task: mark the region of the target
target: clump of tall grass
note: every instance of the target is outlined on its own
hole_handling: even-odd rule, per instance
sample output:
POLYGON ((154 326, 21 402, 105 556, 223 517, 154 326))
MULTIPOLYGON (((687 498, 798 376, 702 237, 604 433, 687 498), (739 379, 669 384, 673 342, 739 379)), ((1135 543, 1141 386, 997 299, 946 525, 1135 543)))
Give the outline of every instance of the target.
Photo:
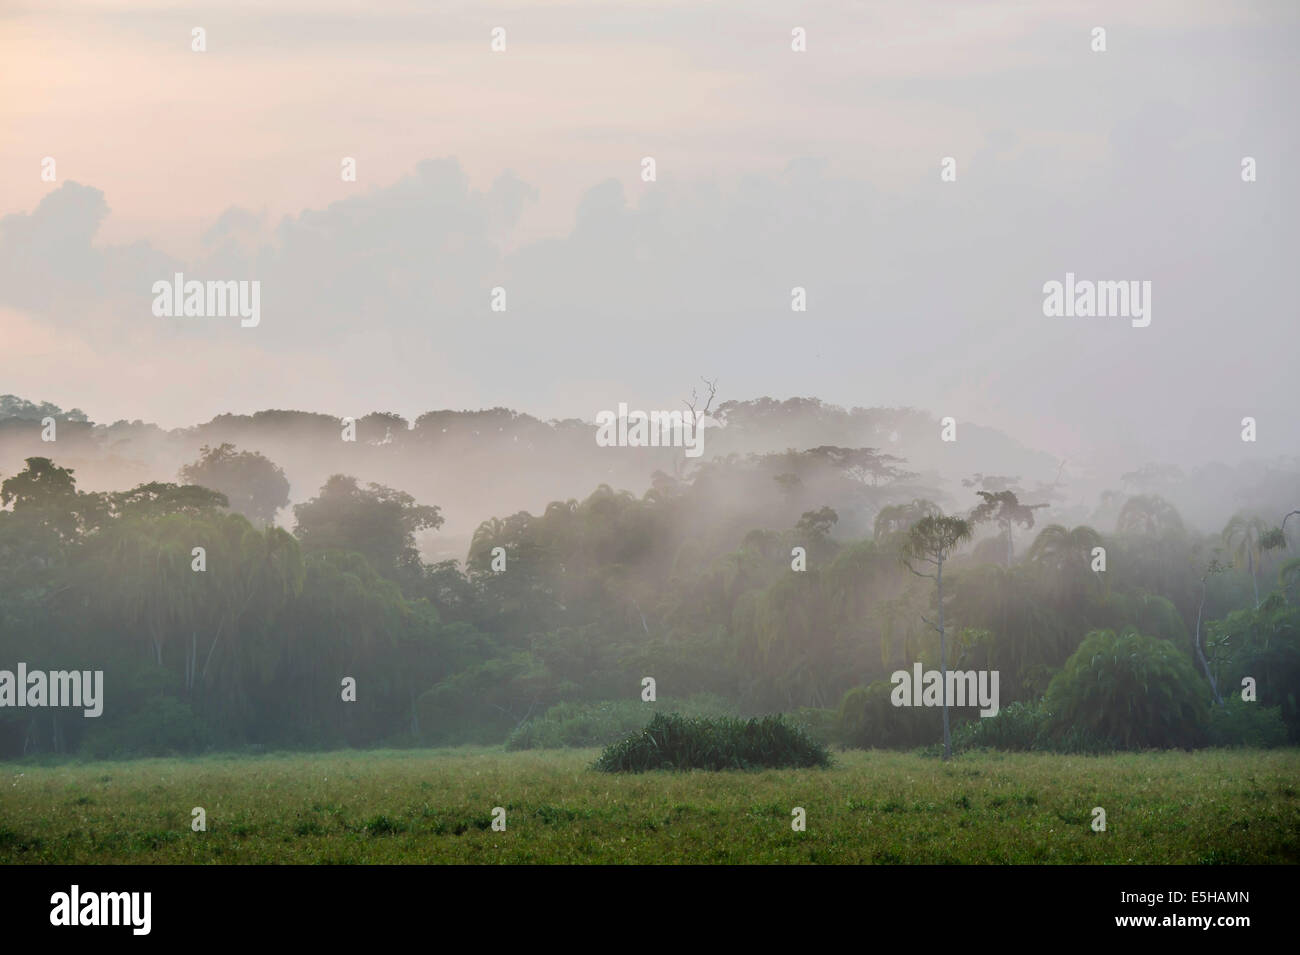
POLYGON ((780 715, 744 720, 732 718, 690 718, 677 714, 656 714, 644 729, 608 746, 596 761, 594 769, 609 772, 639 772, 662 769, 675 770, 700 769, 704 770, 824 767, 830 765, 830 755, 826 747, 812 739, 803 727, 780 715))

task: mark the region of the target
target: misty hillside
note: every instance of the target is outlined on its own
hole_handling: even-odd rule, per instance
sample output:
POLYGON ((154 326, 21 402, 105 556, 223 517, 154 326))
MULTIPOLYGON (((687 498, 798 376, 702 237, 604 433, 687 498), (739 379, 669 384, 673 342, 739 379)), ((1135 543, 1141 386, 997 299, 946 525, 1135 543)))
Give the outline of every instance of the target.
MULTIPOLYGON (((1265 510, 1284 512, 1300 486, 1300 466, 1295 458, 1264 464, 1191 468, 1137 461, 1126 471, 1099 474, 1085 461, 1061 461, 1018 442, 1013 436, 973 423, 957 423, 957 441, 943 442, 938 417, 909 408, 841 408, 813 398, 726 400, 711 410, 722 426, 707 430, 699 458, 687 457, 681 448, 600 447, 594 439, 596 424, 575 419, 543 421, 524 412, 504 408, 430 411, 411 420, 378 411, 355 420, 354 441, 344 440, 344 421, 329 415, 302 411, 264 410, 251 415, 223 415, 191 427, 166 430, 144 421, 96 423, 82 411, 0 395, 0 476, 15 474, 29 456, 46 456, 74 470, 82 490, 117 491, 152 481, 170 482, 207 447, 231 444, 236 450, 260 453, 284 470, 291 505, 311 499, 333 473, 393 488, 440 509, 445 524, 418 537, 421 551, 429 560, 464 559, 473 531, 485 520, 525 511, 539 514, 550 502, 583 498, 601 484, 641 495, 653 486, 656 473, 679 479, 713 467, 749 468, 761 476, 752 492, 716 502, 721 513, 734 509, 741 525, 787 526, 806 509, 827 505, 838 511, 837 537, 863 536, 883 506, 923 497, 957 510, 974 502, 973 490, 1016 489, 1026 501, 1046 504, 1039 523, 1098 523, 1109 531, 1125 495, 1158 493, 1176 506, 1191 525, 1214 531, 1247 502, 1261 502, 1265 510), (879 465, 865 469, 827 459, 799 461, 785 455, 820 448, 871 449, 879 465), (41 440, 45 418, 57 421, 54 443, 41 440), (797 487, 784 488, 774 479, 787 472, 800 478, 797 487)), ((282 509, 276 522, 292 528, 292 508, 282 509)))

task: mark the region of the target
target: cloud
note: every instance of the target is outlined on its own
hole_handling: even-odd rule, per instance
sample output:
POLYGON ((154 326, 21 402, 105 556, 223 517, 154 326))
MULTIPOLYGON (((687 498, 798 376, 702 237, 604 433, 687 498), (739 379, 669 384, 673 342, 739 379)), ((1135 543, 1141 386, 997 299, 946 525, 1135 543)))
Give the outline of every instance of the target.
MULTIPOLYGON (((492 60, 476 11, 456 12, 433 41, 457 47, 433 66, 394 43, 395 72, 372 90, 358 73, 289 83, 307 60, 260 61, 242 41, 255 18, 222 40, 239 57, 178 61, 205 95, 198 117, 226 116, 225 137, 248 151, 191 178, 168 177, 174 222, 206 221, 192 256, 166 256, 163 235, 125 246, 103 240, 110 211, 101 191, 67 181, 26 211, 0 219, 0 304, 112 356, 123 395, 164 356, 203 370, 208 413, 333 398, 331 411, 510 405, 543 415, 587 417, 618 402, 674 408, 701 374, 720 377, 725 397, 816 395, 843 405, 908 404, 1008 428, 1032 441, 1206 456, 1243 451, 1218 441, 1247 413, 1268 421, 1270 443, 1300 442, 1287 394, 1295 329, 1279 292, 1297 251, 1283 162, 1300 145, 1287 108, 1295 72, 1284 70, 1295 17, 1195 7, 1172 23, 1174 7, 1109 7, 1110 52, 1088 52, 1089 6, 1021 15, 1023 4, 939 4, 860 22, 857 4, 832 4, 811 20, 808 59, 789 53, 784 7, 733 8, 735 18, 683 5, 661 12, 630 5, 583 31, 584 4, 510 9, 511 53, 492 60), (1081 277, 1153 282, 1153 325, 1140 330, 1120 321, 1044 318, 1041 285, 1070 271, 1081 277), (262 282, 262 324, 154 318, 150 286, 179 270, 192 278, 262 282), (474 155, 410 161, 382 180, 378 171, 422 142, 408 127, 435 131, 474 155), (227 81, 275 88, 266 103, 229 108, 227 81), (297 182, 323 199, 280 206, 271 183, 297 182), (337 156, 361 154, 362 182, 340 186, 337 156), (195 216, 199 182, 212 182, 224 205, 195 216), (1244 185, 1236 172, 1242 155, 1257 156, 1261 180, 1244 185), (638 181, 640 156, 658 158, 658 182, 638 181), (939 159, 956 157, 958 182, 939 182, 939 159), (807 289, 808 312, 790 311, 792 287, 807 289), (507 312, 489 308, 495 286, 508 291, 507 312), (546 229, 528 218, 544 205, 546 229)), ((395 5, 369 22, 368 51, 429 15, 420 5, 395 5)), ((306 36, 345 44, 344 21, 333 6, 306 36)), ((44 395, 56 401, 71 372, 50 358, 44 395)), ((167 154, 162 169, 188 168, 185 154, 167 154)), ((132 417, 150 416, 146 393, 132 417)))

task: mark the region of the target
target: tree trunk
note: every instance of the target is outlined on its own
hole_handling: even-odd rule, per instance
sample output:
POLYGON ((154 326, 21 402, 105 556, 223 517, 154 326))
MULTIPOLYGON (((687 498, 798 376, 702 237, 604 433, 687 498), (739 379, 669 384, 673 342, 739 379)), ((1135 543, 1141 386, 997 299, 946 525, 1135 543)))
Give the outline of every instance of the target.
POLYGON ((1248 549, 1247 553, 1248 559, 1248 568, 1251 576, 1254 589, 1255 609, 1259 609, 1260 602, 1258 586, 1258 582, 1253 562, 1253 551, 1248 549))
POLYGON ((1206 587, 1203 581, 1203 593, 1198 609, 1198 614, 1196 623, 1195 646, 1197 656, 1204 670, 1211 687, 1215 701, 1218 705, 1223 706, 1224 704, 1217 688, 1217 684, 1211 672, 1206 658, 1202 650, 1200 641, 1202 615, 1206 594, 1206 587))
POLYGON ((944 760, 951 759, 951 750, 946 675, 946 643, 944 619, 944 608, 942 586, 942 561, 938 561, 936 577, 939 607, 939 628, 941 648, 942 708, 943 712, 944 760))

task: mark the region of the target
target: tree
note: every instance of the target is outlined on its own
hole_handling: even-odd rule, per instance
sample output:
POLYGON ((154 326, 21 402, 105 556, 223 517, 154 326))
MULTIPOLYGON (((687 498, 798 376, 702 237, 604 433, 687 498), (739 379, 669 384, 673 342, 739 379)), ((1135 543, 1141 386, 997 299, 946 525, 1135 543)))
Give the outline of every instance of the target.
POLYGON ((1257 705, 1263 707, 1280 706, 1292 743, 1300 742, 1300 608, 1290 605, 1278 595, 1269 595, 1258 610, 1243 609, 1231 612, 1224 620, 1210 622, 1210 644, 1219 651, 1217 655, 1226 665, 1225 686, 1240 687, 1244 677, 1251 677, 1256 683, 1257 705))
POLYGON ((944 760, 951 758, 951 741, 949 721, 946 672, 946 643, 943 596, 943 566, 953 550, 961 543, 970 539, 972 532, 971 523, 959 518, 932 514, 922 519, 912 527, 903 546, 901 556, 904 564, 912 573, 936 580, 938 604, 938 624, 934 627, 940 635, 944 746, 944 760), (935 568, 934 574, 917 570, 913 563, 929 564, 935 568))
POLYGON ((1201 627, 1204 607, 1208 586, 1208 580, 1210 576, 1220 573, 1225 569, 1217 559, 1212 559, 1201 579, 1201 598, 1198 607, 1194 640, 1195 650, 1211 688, 1216 703, 1223 707, 1224 703, 1217 686, 1217 682, 1211 672, 1201 644, 1201 627))
POLYGON ((11 418, 38 421, 47 416, 66 421, 88 423, 87 415, 79 409, 74 408, 65 413, 60 407, 48 402, 35 403, 12 395, 0 395, 0 420, 11 418))
POLYGON ((1132 534, 1160 538, 1183 535, 1185 530, 1182 520, 1177 511, 1168 501, 1157 495, 1137 495, 1125 501, 1116 520, 1116 532, 1122 534, 1132 534))
POLYGON ((1014 554, 1013 525, 1018 523, 1028 529, 1034 526, 1034 510, 1048 506, 1046 504, 1026 505, 1020 503, 1014 491, 1008 490, 993 492, 980 490, 976 492, 984 501, 971 512, 970 521, 974 525, 984 521, 992 521, 1000 527, 1006 538, 1007 548, 1007 567, 1011 566, 1014 554))
POLYGON ((307 549, 355 551, 365 556, 379 573, 391 579, 402 577, 417 580, 424 575, 414 535, 421 530, 438 528, 445 522, 438 507, 418 504, 410 494, 372 483, 362 490, 356 478, 337 473, 328 479, 317 497, 295 507, 296 535, 307 549))
POLYGON ((255 632, 302 588, 302 563, 297 542, 280 528, 255 528, 241 515, 209 512, 200 514, 171 513, 160 516, 137 512, 117 519, 87 542, 75 582, 76 592, 104 613, 107 622, 146 639, 149 656, 160 667, 168 665, 172 646, 184 650, 181 676, 187 690, 210 685, 223 699, 238 691, 243 670, 240 658, 257 653, 255 632), (204 547, 206 568, 201 574, 193 569, 193 547, 204 547))
POLYGON ((74 469, 57 466, 49 458, 31 457, 24 460, 27 468, 0 483, 0 506, 12 506, 14 516, 31 522, 46 532, 53 532, 64 542, 70 541, 105 517, 106 504, 103 495, 76 491, 74 469))
POLYGON ((1257 572, 1257 565, 1266 546, 1276 546, 1275 537, 1262 519, 1239 512, 1232 517, 1222 532, 1223 541, 1228 547, 1233 549, 1234 560, 1239 564, 1244 561, 1254 589, 1254 605, 1257 610, 1260 604, 1257 572))
POLYGON ((220 492, 196 485, 181 485, 151 481, 124 492, 116 492, 108 494, 108 502, 114 516, 131 516, 160 517, 170 514, 183 514, 194 516, 214 513, 229 506, 229 499, 220 492))
POLYGON ((180 478, 192 485, 198 485, 221 492, 228 498, 230 508, 253 521, 268 524, 274 520, 276 512, 289 504, 289 483, 282 469, 257 451, 236 451, 234 444, 224 443, 215 448, 203 445, 198 461, 180 468, 180 478))
POLYGON ((911 528, 922 519, 929 516, 939 516, 941 512, 937 505, 928 500, 915 499, 908 503, 890 505, 882 508, 874 518, 873 533, 875 539, 881 541, 893 534, 910 532, 911 528))
POLYGON ((834 509, 824 506, 818 510, 804 512, 796 525, 796 531, 819 541, 829 535, 832 527, 838 520, 838 516, 834 509))
POLYGON ((1300 510, 1294 510, 1285 515, 1277 530, 1282 534, 1282 547, 1286 549, 1287 545, 1285 534, 1287 521, 1294 516, 1300 516, 1300 510))
POLYGON ((813 448, 806 452, 809 456, 822 459, 845 472, 851 478, 865 484, 869 477, 872 487, 879 486, 881 480, 888 482, 918 476, 897 466, 905 462, 903 458, 881 452, 873 448, 851 448, 826 445, 813 448))
POLYGON ((1204 740, 1208 716, 1203 685, 1187 657, 1168 641, 1128 630, 1122 633, 1092 631, 1053 679, 1045 698, 1055 732, 1082 731, 1102 742, 1110 742, 1127 749, 1197 745, 1204 740))
POLYGON ((1083 525, 1069 529, 1057 523, 1046 527, 1039 533, 1031 546, 1028 554, 1030 561, 1048 567, 1058 574, 1090 572, 1092 550, 1103 543, 1101 537, 1093 528, 1083 525))

